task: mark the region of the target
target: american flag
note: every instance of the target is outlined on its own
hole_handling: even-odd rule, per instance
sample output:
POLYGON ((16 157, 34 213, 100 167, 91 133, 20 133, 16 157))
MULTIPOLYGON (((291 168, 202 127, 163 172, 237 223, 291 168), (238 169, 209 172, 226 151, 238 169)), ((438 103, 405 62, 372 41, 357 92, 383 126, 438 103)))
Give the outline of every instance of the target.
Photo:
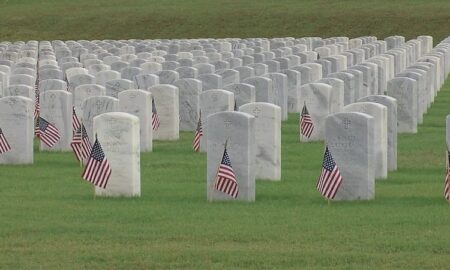
POLYGON ((450 151, 447 150, 447 158, 448 156, 447 164, 447 171, 445 180, 444 191, 444 196, 446 200, 450 202, 450 151))
POLYGON ((3 153, 7 152, 11 150, 11 148, 8 142, 5 137, 3 132, 1 128, 0 129, 0 154, 3 153))
POLYGON ((100 144, 97 138, 96 138, 90 154, 89 159, 82 175, 82 178, 90 182, 96 186, 103 188, 105 188, 111 175, 111 168, 107 160, 100 144))
POLYGON ((314 129, 314 125, 310 115, 307 109, 306 104, 304 104, 301 114, 300 123, 300 133, 304 136, 308 138, 310 137, 314 129))
POLYGON ((225 146, 225 147, 221 163, 220 163, 217 174, 214 186, 217 190, 225 193, 229 195, 234 198, 238 197, 239 190, 238 185, 233 168, 232 168, 230 159, 225 146))
POLYGON ((52 124, 47 121, 43 118, 38 116, 37 123, 35 130, 35 133, 39 139, 49 147, 52 147, 59 141, 60 137, 59 130, 52 124))
POLYGON ((85 128, 83 124, 80 124, 80 125, 74 134, 73 139, 70 145, 78 161, 83 161, 87 160, 91 151, 92 147, 92 146, 85 128))
POLYGON ((201 121, 201 113, 200 111, 199 118, 196 130, 194 137, 193 144, 193 148, 195 152, 198 152, 200 149, 200 145, 201 139, 203 135, 203 133, 201 121))
POLYGON ((157 130, 158 129, 160 125, 160 121, 158 115, 155 103, 154 98, 152 98, 152 126, 153 130, 157 130))
POLYGON ((77 131, 81 126, 80 120, 78 118, 76 114, 75 107, 73 107, 72 120, 72 124, 73 132, 76 133, 77 131))
POLYGON ((342 182, 342 177, 338 168, 327 146, 326 148, 323 161, 321 174, 317 182, 316 188, 322 195, 328 199, 333 199, 335 196, 342 182))

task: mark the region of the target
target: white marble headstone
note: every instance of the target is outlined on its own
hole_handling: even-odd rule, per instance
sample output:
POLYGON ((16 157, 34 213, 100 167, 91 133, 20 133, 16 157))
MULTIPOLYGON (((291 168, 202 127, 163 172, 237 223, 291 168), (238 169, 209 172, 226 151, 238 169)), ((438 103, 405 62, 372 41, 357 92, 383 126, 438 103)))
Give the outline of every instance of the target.
POLYGON ((140 153, 139 130, 139 121, 138 117, 127 113, 119 112, 111 112, 102 114, 94 118, 94 131, 101 145, 107 160, 111 168, 111 175, 105 189, 97 187, 95 189, 95 195, 105 197, 139 197, 141 194, 140 171, 140 153))
POLYGON ((34 125, 34 120, 33 116, 34 110, 34 101, 28 98, 17 96, 6 97, 0 98, 0 127, 11 148, 11 150, 0 155, 0 164, 33 164, 33 147, 34 125))
POLYGON ((152 150, 153 129, 152 128, 152 98, 151 93, 141 90, 127 90, 120 93, 118 97, 119 101, 119 110, 136 116, 139 118, 140 126, 140 150, 143 152, 151 152, 152 150))
POLYGON ((325 142, 342 176, 342 183, 336 195, 335 200, 343 200, 347 201, 356 200, 369 200, 374 198, 375 194, 374 159, 374 128, 373 117, 363 113, 353 112, 346 112, 333 114, 327 117, 325 124, 325 142))
POLYGON ((281 111, 280 107, 269 103, 255 102, 257 103, 249 103, 244 105, 239 108, 240 111, 255 116, 255 129, 256 151, 255 164, 256 170, 255 175, 257 179, 274 180, 281 180, 281 111))
POLYGON ((40 149, 44 151, 71 151, 70 143, 71 143, 73 133, 72 126, 72 115, 73 107, 72 94, 66 91, 58 90, 50 90, 40 94, 40 116, 53 125, 59 130, 60 140, 51 148, 41 142, 40 145, 40 149))
POLYGON ((213 114, 208 117, 208 128, 210 131, 207 137, 207 195, 208 201, 213 201, 234 200, 232 197, 214 188, 217 171, 223 156, 225 142, 227 141, 227 152, 238 183, 239 193, 235 200, 251 202, 255 200, 255 141, 255 117, 246 113, 234 112, 220 112, 213 114))

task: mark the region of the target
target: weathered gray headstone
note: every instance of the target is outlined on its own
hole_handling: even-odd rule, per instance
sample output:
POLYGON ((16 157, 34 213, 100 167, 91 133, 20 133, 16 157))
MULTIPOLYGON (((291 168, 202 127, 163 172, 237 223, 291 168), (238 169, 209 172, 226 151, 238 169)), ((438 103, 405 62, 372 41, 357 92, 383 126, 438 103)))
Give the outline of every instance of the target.
POLYGON ((197 79, 201 81, 202 83, 202 91, 204 91, 214 89, 221 89, 223 84, 222 81, 222 77, 219 75, 210 73, 208 74, 203 74, 199 75, 197 79))
POLYGON ((280 73, 269 73, 263 76, 266 77, 272 80, 273 90, 274 97, 273 104, 278 105, 281 109, 281 117, 284 122, 288 119, 288 96, 287 75, 280 73))
POLYGON ((158 140, 179 140, 179 124, 180 120, 179 113, 179 89, 173 85, 165 84, 160 84, 151 87, 148 89, 152 94, 160 122, 160 125, 158 129, 153 131, 153 139, 158 140))
POLYGON ((398 133, 417 133, 417 82, 409 78, 400 77, 392 79, 388 83, 388 89, 387 91, 388 95, 396 99, 397 101, 397 109, 398 133))
POLYGON ((0 98, 0 127, 11 148, 11 150, 0 155, 0 164, 33 164, 33 145, 34 123, 33 115, 34 109, 34 101, 28 98, 17 96, 6 97, 0 98))
POLYGON ((189 78, 187 79, 181 79, 173 83, 179 90, 179 105, 180 127, 180 131, 194 131, 197 127, 199 111, 199 96, 202 91, 202 82, 196 79, 189 78))
POLYGON ((138 117, 127 113, 119 112, 113 112, 109 113, 105 113, 94 118, 94 129, 105 155, 111 168, 111 174, 106 189, 95 187, 95 192, 96 196, 109 197, 139 197, 141 193, 140 174, 140 154, 139 131, 139 121, 138 117))
POLYGON ((373 134, 375 143, 374 148, 374 163, 375 169, 374 173, 376 179, 385 179, 387 176, 387 155, 388 157, 387 148, 388 148, 387 141, 387 107, 378 103, 368 102, 358 102, 347 105, 343 109, 344 112, 359 112, 367 114, 374 118, 374 123, 375 129, 373 134))
POLYGON ((314 128, 312 132, 310 137, 308 139, 306 136, 300 135, 300 140, 305 142, 311 141, 324 140, 324 127, 325 119, 330 113, 331 103, 336 101, 331 100, 332 94, 332 88, 330 85, 322 83, 307 83, 309 84, 302 85, 300 89, 300 97, 299 101, 300 102, 302 109, 305 103, 314 126, 314 128))
MULTIPOLYGON (((224 90, 208 90, 200 94, 200 105, 201 117, 203 132, 203 138, 207 138, 208 129, 207 122, 208 116, 214 113, 224 111, 232 111, 234 108, 234 95, 232 92, 224 90)), ((200 152, 206 152, 207 144, 205 139, 200 140, 200 152)))
POLYGON ((235 199, 226 194, 215 189, 214 184, 216 180, 217 171, 223 156, 224 146, 227 141, 227 152, 238 183, 239 193, 236 200, 251 202, 255 200, 255 122, 254 117, 248 114, 240 112, 219 112, 209 116, 208 121, 208 128, 210 131, 207 138, 207 195, 208 201, 233 200, 235 199))
POLYGON ((35 96, 35 92, 33 88, 31 86, 25 85, 19 84, 21 85, 11 85, 7 87, 4 91, 3 95, 6 96, 21 96, 29 98, 33 100, 34 100, 35 96))
POLYGON ((153 131, 152 126, 152 96, 149 92, 142 90, 126 90, 119 93, 118 100, 119 98, 119 110, 136 116, 139 118, 140 128, 140 150, 143 152, 151 152, 152 150, 153 131))
POLYGON ((249 84, 255 87, 255 101, 259 102, 263 102, 274 103, 274 96, 273 83, 271 79, 264 77, 260 77, 256 76, 258 77, 251 77, 244 80, 243 83, 248 84, 249 84))
POLYGON ((255 131, 256 151, 255 166, 256 168, 255 177, 259 179, 276 180, 281 180, 281 111, 280 107, 273 104, 259 102, 246 104, 238 109, 255 117, 255 131))
POLYGON ((238 83, 236 84, 231 84, 224 87, 224 89, 234 93, 235 103, 236 101, 236 106, 239 107, 243 105, 248 103, 255 102, 255 88, 253 85, 242 83, 238 83))
POLYGON ((94 117, 104 113, 111 112, 119 112, 119 103, 118 99, 112 97, 106 96, 95 96, 93 97, 86 98, 82 104, 81 109, 83 113, 82 116, 82 121, 86 129, 89 138, 92 142, 94 141, 93 122, 94 117))
POLYGON ((128 80, 124 79, 115 79, 117 80, 113 80, 107 81, 105 87, 106 91, 106 95, 112 97, 117 98, 119 93, 123 91, 131 89, 135 89, 136 87, 133 81, 128 80))
POLYGON ((332 73, 328 75, 328 78, 336 78, 342 80, 344 83, 344 105, 350 104, 354 102, 355 98, 355 85, 356 81, 355 80, 355 76, 352 74, 344 72, 338 72, 336 73, 332 73))
POLYGON ((373 135, 375 130, 373 117, 366 114, 354 112, 348 112, 344 113, 338 113, 328 116, 325 122, 325 141, 334 160, 339 169, 343 180, 341 185, 336 195, 335 200, 369 200, 374 198, 375 194, 374 159, 374 147, 375 143, 373 135))
POLYGON ((317 81, 319 83, 324 83, 330 85, 332 88, 331 97, 332 103, 331 101, 330 113, 333 113, 340 112, 344 106, 344 82, 341 80, 337 78, 323 78, 317 81))
POLYGON ((155 74, 159 76, 159 83, 162 84, 172 84, 176 81, 179 80, 179 76, 178 72, 171 70, 163 70, 155 74))
POLYGON ((382 95, 372 95, 363 98, 358 101, 361 102, 373 102, 381 104, 387 107, 387 130, 388 152, 388 171, 395 171, 397 168, 397 103, 396 99, 388 96, 382 95))
POLYGON ((58 90, 50 90, 40 94, 40 116, 53 125, 59 130, 60 140, 51 148, 41 142, 40 145, 40 149, 46 151, 70 151, 71 149, 70 145, 73 133, 72 126, 72 113, 73 107, 72 94, 66 91, 58 90))

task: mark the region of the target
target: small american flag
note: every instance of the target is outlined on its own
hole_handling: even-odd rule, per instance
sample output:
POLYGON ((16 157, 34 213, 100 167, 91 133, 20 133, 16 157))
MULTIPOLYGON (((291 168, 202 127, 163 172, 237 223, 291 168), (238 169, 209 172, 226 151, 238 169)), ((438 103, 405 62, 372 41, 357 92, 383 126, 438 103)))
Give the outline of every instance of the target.
POLYGON ((335 196, 342 182, 342 177, 338 168, 327 146, 326 148, 323 161, 321 174, 317 182, 316 188, 322 195, 328 199, 333 199, 335 196))
POLYGON ((76 133, 77 131, 81 126, 80 120, 78 119, 75 109, 75 107, 73 107, 72 119, 72 123, 73 133, 76 133))
POLYGON ((221 163, 220 163, 217 174, 214 186, 217 190, 225 193, 229 195, 234 198, 238 197, 239 190, 238 185, 233 168, 232 168, 230 159, 225 146, 225 147, 221 163))
POLYGON ((447 158, 448 156, 447 165, 447 170, 445 179, 444 192, 444 196, 446 200, 450 202, 450 151, 447 150, 447 158))
POLYGON ((153 130, 157 130, 158 129, 160 125, 160 121, 158 115, 155 103, 154 98, 152 98, 152 126, 153 130))
POLYGON ((73 139, 70 145, 78 161, 83 161, 87 160, 91 151, 92 147, 92 145, 90 141, 87 133, 83 124, 80 124, 80 127, 78 128, 74 134, 73 139))
POLYGON ((38 117, 35 133, 40 140, 45 143, 48 147, 52 147, 59 141, 60 137, 59 130, 52 124, 47 121, 43 118, 42 117, 38 117))
POLYGON ((107 160, 100 144, 97 137, 93 146, 90 154, 89 159, 82 175, 82 178, 90 182, 96 186, 103 188, 105 188, 111 175, 111 168, 107 160))
POLYGON ((203 135, 203 133, 201 121, 201 113, 200 111, 199 118, 196 130, 194 137, 193 144, 193 148, 195 152, 198 152, 200 149, 200 145, 201 139, 203 135))
POLYGON ((314 129, 314 125, 310 115, 307 109, 306 104, 304 104, 301 114, 300 125, 300 133, 304 136, 308 138, 310 137, 314 129))
POLYGON ((0 154, 3 153, 7 152, 11 150, 11 148, 8 142, 5 137, 3 132, 1 128, 0 129, 0 154))

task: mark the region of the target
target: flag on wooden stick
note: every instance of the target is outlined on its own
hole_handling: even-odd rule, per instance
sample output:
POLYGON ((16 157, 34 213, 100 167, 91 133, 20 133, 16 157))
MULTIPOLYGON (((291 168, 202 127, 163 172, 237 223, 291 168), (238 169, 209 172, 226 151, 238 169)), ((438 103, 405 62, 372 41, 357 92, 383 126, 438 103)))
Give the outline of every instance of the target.
POLYGON ((237 198, 239 193, 239 189, 235 174, 231 164, 231 162, 226 149, 227 142, 226 142, 221 162, 218 169, 214 186, 217 190, 225 193, 234 198, 237 198))
POLYGON ((53 147, 59 140, 60 138, 60 134, 58 129, 54 125, 50 123, 42 117, 38 117, 37 122, 35 129, 35 133, 38 138, 49 147, 53 147))
POLYGON ((0 154, 7 152, 11 150, 11 148, 1 128, 0 129, 0 154))
POLYGON ((103 188, 106 188, 108 182, 112 171, 108 161, 107 160, 102 148, 97 137, 92 148, 89 159, 82 175, 82 178, 90 182, 96 186, 103 188))
POLYGON ((317 182, 316 188, 325 198, 330 199, 334 198, 339 188, 342 183, 342 177, 340 173, 339 169, 332 156, 327 146, 326 148, 323 161, 322 170, 317 182))
POLYGON ((203 133, 201 121, 201 113, 200 111, 199 118, 197 126, 194 137, 193 144, 193 148, 195 152, 199 152, 200 148, 200 144, 203 133))
POLYGON ((300 123, 300 134, 308 138, 310 137, 314 129, 314 124, 310 115, 308 111, 305 103, 302 110, 301 114, 300 123))

